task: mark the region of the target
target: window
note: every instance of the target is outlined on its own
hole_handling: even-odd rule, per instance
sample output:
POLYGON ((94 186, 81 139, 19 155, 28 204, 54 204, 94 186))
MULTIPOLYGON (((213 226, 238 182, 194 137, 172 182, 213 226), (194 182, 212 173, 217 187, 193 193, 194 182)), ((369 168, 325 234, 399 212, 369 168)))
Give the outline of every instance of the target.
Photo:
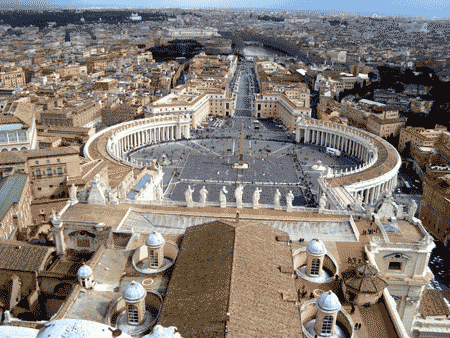
POLYGON ((59 159, 57 159, 57 162, 60 163, 62 161, 59 159))
POLYGON ((319 274, 320 263, 320 259, 312 259, 311 266, 311 270, 310 274, 316 276, 320 275, 319 274))
POLYGON ((139 315, 138 310, 134 305, 128 304, 128 320, 130 324, 139 324, 139 315))
POLYGON ((39 161, 35 161, 35 164, 38 165, 39 163, 39 161))
POLYGON ((52 175, 52 170, 49 166, 47 169, 47 174, 50 178, 52 175))
POLYGON ((46 163, 49 164, 50 164, 50 160, 47 160, 46 163))
POLYGON ((322 325, 321 330, 321 334, 330 334, 332 333, 333 321, 333 316, 330 316, 328 315, 323 317, 322 325))
POLYGON ((401 262, 389 262, 389 266, 388 269, 391 270, 401 270, 402 264, 401 262))
POLYGON ((41 176, 41 172, 40 169, 36 169, 36 176, 39 177, 41 176))
POLYGON ((158 267, 158 252, 154 251, 151 251, 150 254, 149 258, 150 262, 150 267, 158 267))
POLYGON ((57 171, 58 175, 62 175, 63 174, 62 167, 57 167, 57 171))

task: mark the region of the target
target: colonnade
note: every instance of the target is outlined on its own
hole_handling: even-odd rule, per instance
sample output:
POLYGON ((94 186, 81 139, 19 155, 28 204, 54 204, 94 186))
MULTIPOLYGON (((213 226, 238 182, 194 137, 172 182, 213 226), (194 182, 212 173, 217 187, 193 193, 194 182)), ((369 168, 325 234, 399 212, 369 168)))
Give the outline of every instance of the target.
POLYGON ((189 126, 185 126, 169 125, 171 126, 151 127, 145 129, 132 132, 117 140, 115 144, 112 145, 112 149, 117 156, 120 157, 125 153, 133 149, 146 145, 148 145, 160 142, 177 140, 183 137, 190 138, 190 130, 189 126))
POLYGON ((303 134, 304 139, 304 143, 314 144, 317 145, 334 148, 339 150, 359 159, 360 161, 364 162, 368 162, 371 157, 371 152, 366 145, 361 144, 356 138, 352 138, 352 135, 341 135, 337 134, 333 131, 322 130, 316 129, 304 129, 303 134))
MULTIPOLYGON (((337 149, 352 156, 357 158, 364 163, 362 167, 354 171, 352 170, 344 175, 353 175, 360 172, 367 172, 370 174, 349 178, 348 184, 339 183, 354 199, 358 199, 366 204, 372 204, 382 197, 384 193, 394 191, 397 185, 397 176, 401 161, 397 151, 388 143, 375 135, 371 135, 366 132, 352 127, 309 119, 301 118, 297 120, 296 131, 296 141, 337 149), (383 160, 391 163, 385 172, 370 173, 370 169, 379 159, 378 154, 380 149, 377 148, 381 142, 386 149, 382 150, 385 153, 391 154, 383 160)), ((325 184, 324 188, 332 189, 325 180, 325 184)), ((341 172, 339 177, 343 176, 341 172)))
POLYGON ((368 204, 372 204, 376 202, 379 198, 383 197, 383 193, 394 191, 397 185, 397 174, 387 181, 375 186, 358 191, 353 194, 354 198, 359 197, 364 203, 368 204))

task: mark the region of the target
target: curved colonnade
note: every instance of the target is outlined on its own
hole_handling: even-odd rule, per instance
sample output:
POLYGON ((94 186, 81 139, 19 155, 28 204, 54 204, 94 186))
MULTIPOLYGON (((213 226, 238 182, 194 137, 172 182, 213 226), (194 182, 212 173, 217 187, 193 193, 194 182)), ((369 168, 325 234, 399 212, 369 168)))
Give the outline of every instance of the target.
POLYGON ((337 187, 344 187, 347 191, 354 199, 358 198, 367 204, 372 204, 378 200, 385 192, 391 192, 395 190, 397 183, 397 177, 398 171, 401 165, 401 158, 397 151, 393 146, 383 139, 373 134, 356 128, 329 122, 325 122, 309 118, 299 118, 296 123, 296 141, 303 143, 312 144, 334 148, 359 159, 363 164, 354 169, 348 170, 329 171, 324 180, 326 188, 332 190, 337 187))
MULTIPOLYGON (((188 113, 179 115, 171 115, 157 116, 136 120, 126 122, 109 127, 97 133, 89 139, 84 148, 84 156, 90 160, 95 160, 94 155, 96 144, 103 144, 102 139, 106 138, 105 144, 108 157, 101 153, 103 158, 107 157, 120 163, 139 168, 144 166, 142 163, 130 162, 126 159, 126 155, 131 151, 140 147, 166 141, 190 138, 190 131, 191 119, 188 113)), ((100 152, 98 148, 96 152, 100 152)))
POLYGON ((124 160, 124 156, 134 149, 144 146, 160 142, 177 140, 185 138, 190 139, 190 129, 191 119, 188 113, 185 115, 170 115, 156 116, 139 120, 127 122, 119 125, 119 128, 114 131, 108 141, 108 152, 115 157, 124 160))

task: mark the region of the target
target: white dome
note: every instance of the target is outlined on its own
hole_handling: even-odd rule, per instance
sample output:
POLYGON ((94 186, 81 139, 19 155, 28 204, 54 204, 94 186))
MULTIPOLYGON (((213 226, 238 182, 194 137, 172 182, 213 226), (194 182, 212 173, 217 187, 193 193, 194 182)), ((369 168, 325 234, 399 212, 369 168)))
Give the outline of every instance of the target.
POLYGON ((113 332, 115 329, 110 327, 107 325, 87 320, 65 319, 50 321, 45 327, 40 330, 36 337, 37 338, 92 338, 111 338, 115 337, 124 338, 131 338, 129 335, 123 332, 117 336, 113 336, 113 332))
POLYGON ((134 281, 132 281, 126 288, 122 296, 125 301, 133 303, 133 302, 137 302, 141 300, 145 297, 147 293, 145 289, 144 289, 142 285, 134 281))
POLYGON ((156 325, 150 334, 147 335, 142 338, 182 338, 180 334, 176 332, 177 328, 173 326, 166 328, 160 325, 156 325))
POLYGON ((153 232, 151 235, 150 233, 145 243, 146 245, 147 246, 153 248, 159 247, 165 244, 165 241, 161 234, 156 232, 153 232))
POLYGON ((87 278, 91 276, 92 274, 92 269, 87 265, 83 263, 83 265, 79 268, 77 272, 77 276, 80 278, 87 278))
POLYGON ((323 293, 319 298, 316 303, 318 308, 323 311, 326 312, 337 312, 341 309, 341 305, 338 298, 332 291, 328 291, 328 292, 323 293))
POLYGON ((37 329, 21 327, 15 326, 4 325, 0 326, 0 338, 35 338, 39 331, 37 329))
POLYGON ((326 250, 325 246, 321 240, 317 239, 312 239, 310 243, 308 245, 306 249, 309 254, 315 256, 321 256, 325 254, 326 254, 326 250))

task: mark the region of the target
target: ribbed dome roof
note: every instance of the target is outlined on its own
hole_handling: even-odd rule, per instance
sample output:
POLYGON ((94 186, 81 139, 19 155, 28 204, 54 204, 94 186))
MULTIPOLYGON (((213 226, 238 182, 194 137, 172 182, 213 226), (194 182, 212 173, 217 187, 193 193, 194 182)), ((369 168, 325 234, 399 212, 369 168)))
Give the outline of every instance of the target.
POLYGON ((367 264, 363 264, 358 266, 354 271, 347 274, 343 277, 345 285, 353 289, 362 293, 377 293, 383 290, 387 285, 385 280, 378 276, 378 272, 375 267, 367 264))
POLYGON ((64 319, 49 322, 44 328, 40 329, 36 337, 37 338, 109 338, 115 337, 124 338, 131 338, 127 333, 122 332, 117 336, 113 336, 114 329, 107 325, 91 321, 86 320, 64 319))
POLYGON ((86 278, 91 276, 92 274, 92 269, 87 265, 83 263, 83 265, 79 268, 77 272, 77 276, 81 278, 86 278))
POLYGON ((325 254, 326 254, 326 250, 325 246, 321 240, 317 239, 312 239, 310 243, 308 245, 306 249, 309 254, 316 256, 321 256, 325 254))
POLYGON ((125 301, 130 302, 137 302, 141 300, 145 297, 147 293, 145 289, 144 289, 142 285, 134 281, 132 281, 127 287, 124 291, 122 296, 125 301))
POLYGON ((340 310, 341 309, 341 305, 338 298, 332 291, 328 291, 328 292, 323 293, 319 298, 316 303, 320 310, 322 310, 326 312, 336 312, 340 310))
POLYGON ((160 325, 156 325, 151 333, 143 337, 146 338, 182 338, 180 334, 176 332, 177 328, 173 326, 166 328, 160 325))
POLYGON ((161 234, 156 232, 153 232, 151 235, 150 233, 145 243, 146 245, 147 246, 152 248, 159 247, 165 244, 165 241, 161 234))

